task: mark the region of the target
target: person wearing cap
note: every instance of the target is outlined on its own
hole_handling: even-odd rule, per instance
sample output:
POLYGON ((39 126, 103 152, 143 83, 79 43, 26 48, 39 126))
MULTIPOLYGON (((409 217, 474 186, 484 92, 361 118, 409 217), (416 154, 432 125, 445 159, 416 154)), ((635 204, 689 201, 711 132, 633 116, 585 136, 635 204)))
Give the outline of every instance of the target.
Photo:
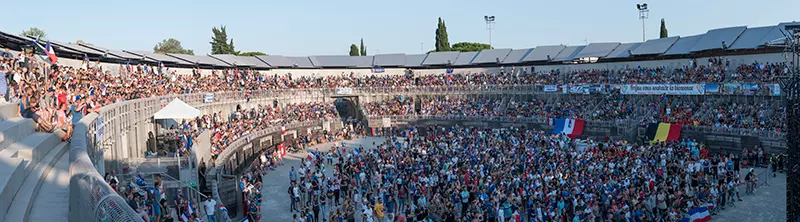
POLYGON ((753 192, 754 186, 753 182, 755 179, 754 168, 750 168, 749 172, 746 174, 745 179, 747 185, 746 186, 746 194, 752 194, 753 192))
POLYGON ((72 119, 72 124, 75 124, 79 122, 83 117, 85 113, 86 109, 85 98, 79 95, 75 97, 75 103, 71 105, 70 105, 69 109, 71 113, 72 119))

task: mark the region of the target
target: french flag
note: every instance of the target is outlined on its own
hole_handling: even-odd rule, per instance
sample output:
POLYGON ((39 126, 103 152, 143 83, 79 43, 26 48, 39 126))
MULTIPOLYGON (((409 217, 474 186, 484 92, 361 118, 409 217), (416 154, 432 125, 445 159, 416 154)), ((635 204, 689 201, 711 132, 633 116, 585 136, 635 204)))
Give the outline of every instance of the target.
POLYGON ((557 118, 552 120, 554 127, 552 134, 566 134, 569 138, 573 138, 573 139, 582 134, 584 127, 584 120, 569 119, 563 118, 557 118))
POLYGON ((711 216, 709 212, 709 207, 711 206, 703 205, 702 206, 696 207, 692 209, 687 212, 688 216, 683 218, 682 218, 680 222, 706 222, 711 221, 711 216))
POLYGON ((44 51, 48 57, 51 63, 52 64, 53 64, 57 63, 58 59, 53 48, 52 47, 49 41, 47 43, 45 47, 41 46, 38 42, 34 41, 33 42, 33 43, 44 51))
POLYGON ((48 41, 45 47, 45 52, 50 60, 53 64, 57 63, 58 59, 49 41, 48 41))

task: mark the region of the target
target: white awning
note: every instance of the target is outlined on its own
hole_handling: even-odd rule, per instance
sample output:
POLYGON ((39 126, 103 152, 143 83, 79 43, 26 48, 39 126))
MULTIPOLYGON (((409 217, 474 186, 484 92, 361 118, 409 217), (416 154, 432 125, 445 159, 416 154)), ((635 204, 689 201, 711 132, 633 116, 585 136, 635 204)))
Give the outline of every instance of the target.
POLYGON ((160 110, 154 114, 154 119, 192 119, 198 117, 202 115, 201 111, 187 104, 181 100, 176 98, 167 105, 160 110))

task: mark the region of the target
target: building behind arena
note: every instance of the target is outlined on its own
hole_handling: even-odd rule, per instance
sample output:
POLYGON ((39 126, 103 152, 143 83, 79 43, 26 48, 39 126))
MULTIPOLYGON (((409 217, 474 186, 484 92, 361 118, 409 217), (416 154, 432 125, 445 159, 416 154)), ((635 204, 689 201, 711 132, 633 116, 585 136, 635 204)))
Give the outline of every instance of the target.
MULTIPOLYGON (((779 82, 781 75, 757 79, 734 76, 736 67, 758 64, 787 64, 787 53, 779 45, 784 37, 781 31, 786 25, 797 24, 788 22, 766 27, 726 27, 691 36, 662 38, 633 43, 606 42, 577 46, 552 45, 521 49, 493 49, 476 52, 433 52, 426 54, 381 54, 370 56, 311 56, 293 57, 276 55, 248 57, 229 55, 200 56, 177 54, 166 54, 110 49, 98 46, 50 41, 59 59, 59 65, 81 67, 86 59, 110 74, 124 78, 134 68, 163 66, 172 75, 214 76, 213 70, 253 70, 265 78, 285 75, 319 77, 343 75, 364 78, 379 76, 457 74, 502 73, 511 76, 549 74, 553 79, 528 84, 468 85, 432 85, 416 84, 412 87, 337 87, 298 90, 271 89, 260 92, 250 90, 237 92, 203 92, 130 100, 105 107, 96 114, 89 114, 75 126, 71 143, 60 142, 52 135, 34 132, 33 122, 17 115, 18 104, 2 105, 0 119, 3 132, 0 143, 0 159, 9 164, 2 165, 0 217, 9 221, 13 218, 46 218, 45 205, 33 204, 44 200, 67 205, 66 215, 49 215, 67 218, 71 221, 97 221, 99 217, 113 220, 136 220, 135 213, 102 177, 111 171, 134 178, 137 173, 152 173, 164 168, 175 179, 174 190, 211 190, 208 194, 226 205, 232 212, 241 211, 237 197, 237 179, 228 176, 240 174, 259 151, 276 148, 280 143, 322 130, 331 131, 344 127, 341 121, 312 121, 271 128, 244 136, 229 145, 218 157, 211 173, 215 181, 200 188, 197 176, 174 167, 174 163, 157 163, 154 171, 145 171, 143 165, 154 164, 147 156, 149 134, 157 131, 152 115, 174 98, 179 98, 207 114, 220 112, 228 116, 239 108, 248 109, 260 106, 280 106, 297 102, 346 103, 349 118, 360 119, 370 134, 385 128, 419 124, 452 124, 496 127, 521 126, 547 130, 554 128, 550 118, 511 118, 503 115, 490 117, 450 115, 393 115, 369 113, 363 106, 368 103, 390 100, 398 96, 419 100, 444 98, 491 99, 498 101, 505 110, 511 101, 524 101, 536 98, 554 101, 586 100, 595 108, 612 101, 606 98, 611 91, 625 95, 640 104, 657 103, 667 97, 697 103, 727 104, 732 103, 765 104, 773 110, 783 107, 779 82), (712 63, 712 59, 728 67, 719 79, 687 78, 684 73, 664 72, 673 77, 648 81, 624 81, 575 79, 587 70, 623 70, 655 68, 672 70, 712 63), (59 182, 63 193, 55 194, 46 189, 56 189, 59 182), (62 172, 65 176, 49 172, 62 172)), ((706 143, 716 153, 734 152, 759 147, 770 153, 786 152, 785 127, 758 129, 706 126, 683 123, 679 138, 706 143)), ((660 121, 627 120, 587 120, 581 137, 599 140, 610 138, 642 142, 648 134, 646 124, 660 121)), ((32 38, 0 32, 0 49, 9 48, 12 57, 24 49, 34 48, 32 38)), ((195 167, 201 162, 211 163, 208 151, 197 151, 185 164, 195 167)), ((692 113, 699 118, 713 118, 714 110, 692 113)), ((785 119, 781 113, 766 112, 770 118, 785 119)), ((421 104, 413 104, 418 110, 421 104)))

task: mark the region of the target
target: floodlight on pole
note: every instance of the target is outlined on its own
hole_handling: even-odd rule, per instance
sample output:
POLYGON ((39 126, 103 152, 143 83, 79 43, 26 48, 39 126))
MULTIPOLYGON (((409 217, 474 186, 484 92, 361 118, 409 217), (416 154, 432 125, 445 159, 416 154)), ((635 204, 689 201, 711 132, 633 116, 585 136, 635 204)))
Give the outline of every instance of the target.
POLYGON ((636 6, 639 11, 639 19, 642 20, 642 40, 643 42, 646 41, 645 20, 649 18, 649 12, 648 5, 647 3, 643 3, 641 4, 637 4, 636 6))
POLYGON ((484 17, 486 24, 486 28, 489 32, 489 45, 491 49, 492 43, 492 31, 495 21, 495 16, 490 16, 486 15, 484 17))

